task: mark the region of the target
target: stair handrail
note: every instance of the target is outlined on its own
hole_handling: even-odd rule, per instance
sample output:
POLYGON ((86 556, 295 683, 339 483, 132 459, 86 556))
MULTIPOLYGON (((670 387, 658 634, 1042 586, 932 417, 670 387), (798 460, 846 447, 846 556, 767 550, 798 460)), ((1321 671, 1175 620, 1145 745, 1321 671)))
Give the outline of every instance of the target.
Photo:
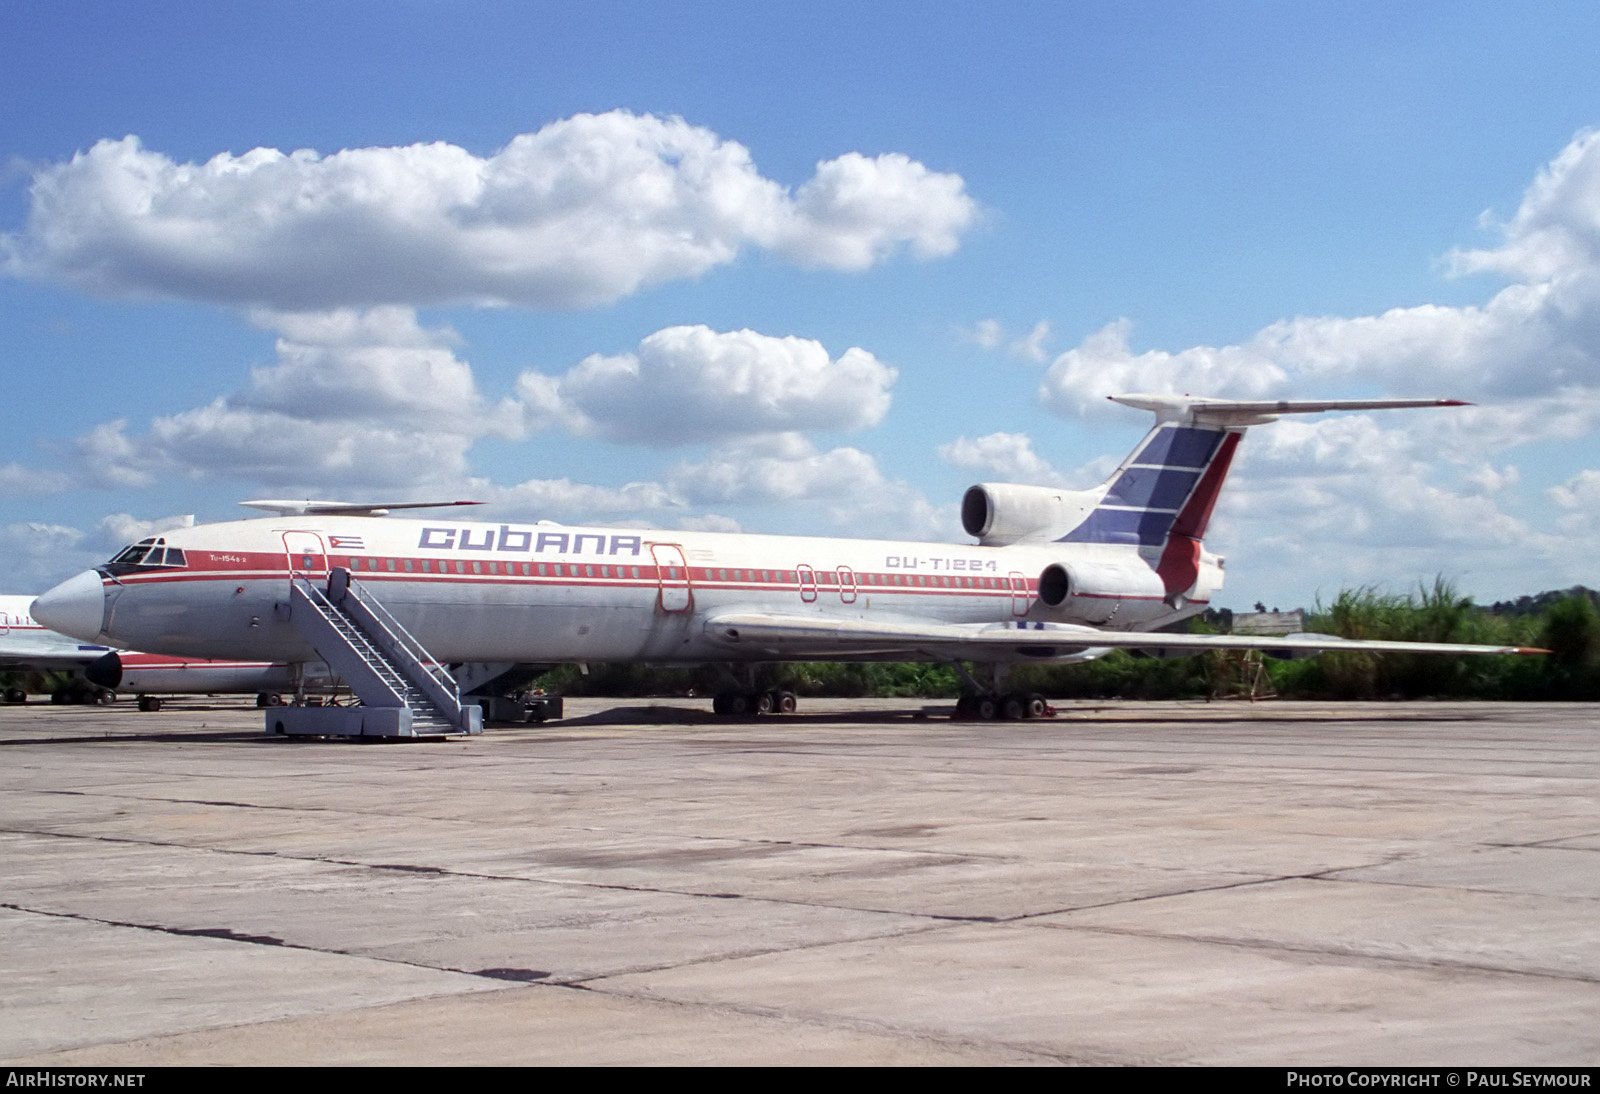
POLYGON ((459 686, 453 677, 426 649, 382 604, 373 594, 366 590, 352 573, 346 587, 348 593, 355 596, 373 615, 394 641, 403 648, 453 696, 459 707, 460 703, 459 686))
MULTIPOLYGON (((333 617, 342 617, 342 613, 322 589, 301 575, 291 574, 291 588, 307 600, 309 605, 337 635, 338 629, 333 617)), ((373 680, 403 706, 405 697, 398 691, 374 669, 359 649, 352 645, 351 649, 361 661, 365 662, 373 673, 373 680)), ((371 640, 360 634, 359 627, 357 633, 367 645, 371 647, 371 640)), ((319 649, 318 653, 327 658, 328 653, 319 649)), ((341 637, 341 641, 348 643, 349 639, 341 637)))

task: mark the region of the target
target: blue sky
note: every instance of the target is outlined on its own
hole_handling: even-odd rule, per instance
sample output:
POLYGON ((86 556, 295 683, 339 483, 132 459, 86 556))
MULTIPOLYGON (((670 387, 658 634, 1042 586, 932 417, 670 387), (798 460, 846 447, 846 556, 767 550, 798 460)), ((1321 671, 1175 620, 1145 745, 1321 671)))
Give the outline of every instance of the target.
POLYGON ((244 497, 484 498, 499 517, 960 540, 956 503, 972 481, 1093 482, 1138 439, 1146 421, 1101 397, 1128 388, 1245 397, 1440 395, 1476 401, 1475 411, 1331 417, 1253 430, 1207 542, 1230 558, 1224 604, 1299 604, 1362 583, 1403 590, 1442 574, 1482 601, 1576 583, 1600 585, 1587 549, 1600 525, 1600 139, 1600 74, 1593 63, 1600 9, 1580 4, 805 4, 66 4, 0 10, 0 336, 12 413, 0 447, 0 591, 35 592, 171 518, 232 519, 244 497))

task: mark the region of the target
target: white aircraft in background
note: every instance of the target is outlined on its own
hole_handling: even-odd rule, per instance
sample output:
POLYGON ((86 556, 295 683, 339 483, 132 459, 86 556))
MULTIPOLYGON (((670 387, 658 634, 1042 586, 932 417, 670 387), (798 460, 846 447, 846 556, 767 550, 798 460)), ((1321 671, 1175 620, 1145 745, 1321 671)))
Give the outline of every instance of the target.
POLYGON ((165 653, 291 663, 335 659, 309 614, 350 593, 378 602, 423 665, 451 665, 468 680, 485 680, 508 667, 601 662, 717 665, 726 668, 727 687, 713 702, 718 713, 793 709, 793 695, 758 690, 754 665, 811 659, 952 662, 973 689, 957 708, 962 715, 1024 717, 1042 711, 1042 699, 1003 692, 1006 670, 1015 663, 1086 661, 1119 647, 1181 653, 1211 649, 1263 649, 1289 657, 1334 650, 1501 655, 1542 651, 1505 647, 1346 640, 1321 634, 1272 637, 1152 633, 1203 610, 1222 586, 1224 561, 1201 542, 1244 429, 1290 413, 1467 405, 1447 400, 1228 401, 1184 396, 1126 395, 1114 401, 1154 412, 1157 423, 1105 483, 1084 491, 990 482, 969 488, 962 502, 963 526, 978 542, 966 545, 428 519, 373 518, 380 508, 331 502, 256 502, 277 516, 178 529, 128 547, 104 566, 69 579, 35 601, 34 617, 80 639, 165 653))
MULTIPOLYGON (((324 666, 314 666, 310 675, 287 664, 187 659, 168 655, 118 651, 105 644, 87 643, 45 628, 30 616, 31 596, 0 596, 0 670, 19 672, 68 672, 81 675, 101 690, 95 696, 107 702, 119 689, 137 694, 140 710, 159 710, 161 694, 256 694, 261 705, 275 704, 281 693, 293 692, 309 680, 313 690, 327 690, 333 685, 324 666)), ((15 685, 4 689, 6 703, 26 702, 26 690, 15 685)))

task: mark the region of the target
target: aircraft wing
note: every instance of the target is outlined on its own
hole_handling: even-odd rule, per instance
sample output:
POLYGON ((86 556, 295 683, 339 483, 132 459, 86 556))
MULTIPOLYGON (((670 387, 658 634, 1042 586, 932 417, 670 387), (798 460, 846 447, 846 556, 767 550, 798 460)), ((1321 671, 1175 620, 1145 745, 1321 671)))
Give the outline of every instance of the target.
POLYGON ((45 641, 35 642, 24 639, 0 639, 0 670, 51 671, 80 668, 102 657, 110 651, 110 647, 85 645, 70 647, 45 641))
POLYGON ((1105 631, 1083 626, 1037 622, 957 624, 909 621, 831 620, 760 612, 726 613, 707 620, 707 633, 726 645, 760 649, 779 657, 906 653, 923 657, 979 661, 1066 658, 1091 650, 1119 648, 1205 651, 1213 648, 1306 654, 1329 651, 1345 651, 1473 655, 1540 654, 1549 651, 1530 647, 1354 640, 1319 634, 1261 636, 1105 631))

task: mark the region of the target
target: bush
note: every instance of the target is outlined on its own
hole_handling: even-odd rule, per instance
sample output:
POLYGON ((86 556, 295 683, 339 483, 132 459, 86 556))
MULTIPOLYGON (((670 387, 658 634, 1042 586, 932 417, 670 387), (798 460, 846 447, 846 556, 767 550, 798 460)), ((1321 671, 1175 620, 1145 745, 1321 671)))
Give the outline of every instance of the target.
MULTIPOLYGON (((1498 613, 1479 608, 1442 577, 1411 595, 1383 593, 1372 587, 1341 591, 1330 605, 1317 604, 1307 624, 1312 631, 1348 638, 1512 646, 1540 645, 1553 651, 1549 657, 1414 655, 1332 652, 1302 661, 1269 663, 1270 682, 1281 696, 1310 699, 1435 698, 1482 699, 1600 699, 1600 611, 1588 589, 1521 598, 1498 613)), ((1236 659, 1217 651, 1180 659, 1151 658, 1120 650, 1096 661, 1079 664, 1025 664, 1012 667, 1005 689, 1038 692, 1054 698, 1203 699, 1224 683, 1236 659)), ((758 676, 763 686, 789 689, 803 696, 951 698, 963 690, 963 683, 949 663, 802 662, 767 665, 758 676)), ((710 694, 719 689, 717 674, 709 669, 628 665, 598 665, 586 676, 572 666, 561 666, 540 679, 547 689, 573 695, 632 696, 710 694)), ((1189 621, 1191 631, 1209 630, 1197 619, 1189 621)))

